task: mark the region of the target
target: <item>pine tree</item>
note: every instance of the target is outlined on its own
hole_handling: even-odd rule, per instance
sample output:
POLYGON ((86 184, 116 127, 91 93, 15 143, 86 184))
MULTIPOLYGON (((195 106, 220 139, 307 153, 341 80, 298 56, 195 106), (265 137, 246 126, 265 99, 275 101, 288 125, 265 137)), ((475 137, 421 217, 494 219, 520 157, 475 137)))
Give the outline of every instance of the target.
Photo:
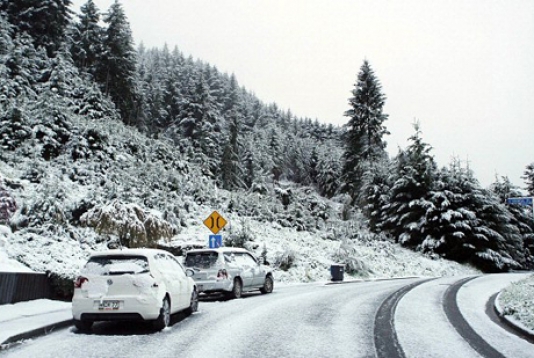
POLYGON ((331 197, 337 194, 340 186, 340 177, 342 168, 341 159, 342 154, 338 148, 334 146, 326 146, 318 152, 319 157, 318 162, 317 186, 322 196, 331 197))
POLYGON ((426 238, 420 247, 425 251, 435 252, 447 258, 461 262, 469 262, 481 269, 489 272, 504 271, 515 268, 520 268, 527 262, 522 249, 522 243, 519 231, 512 223, 512 218, 494 196, 482 189, 470 170, 462 168, 456 161, 449 170, 443 170, 437 183, 436 188, 431 194, 430 201, 432 205, 427 212, 426 217, 427 225, 426 238))
POLYGON ((5 12, 9 22, 15 26, 15 30, 17 34, 27 33, 33 40, 35 48, 44 47, 49 57, 54 57, 56 52, 61 46, 65 39, 65 32, 71 20, 71 0, 0 0, 0 12, 5 12))
POLYGON ((345 147, 343 171, 344 189, 352 198, 356 203, 363 185, 363 179, 366 169, 376 160, 386 155, 385 151, 386 143, 383 139, 384 135, 389 134, 384 124, 388 117, 383 111, 386 96, 382 92, 381 85, 369 63, 366 59, 361 67, 355 87, 352 91, 353 96, 349 100, 350 108, 344 115, 350 118, 346 126, 347 130, 345 134, 345 147))
POLYGON ((0 77, 0 93, 10 99, 16 99, 20 101, 35 100, 37 94, 36 87, 43 64, 48 60, 43 52, 36 51, 30 38, 27 34, 15 35, 10 51, 2 57, 2 61, 5 67, 2 70, 6 76, 0 77))
POLYGON ((390 202, 387 206, 388 216, 386 224, 396 241, 413 248, 417 247, 424 239, 426 230, 424 216, 431 204, 428 200, 429 194, 433 187, 433 182, 437 168, 433 157, 430 153, 432 147, 422 141, 419 123, 414 124, 415 134, 408 139, 412 142, 406 150, 399 153, 397 160, 396 180, 391 187, 390 202))
POLYGON ((230 136, 228 143, 225 146, 221 165, 223 189, 234 190, 245 186, 242 179, 243 175, 239 161, 240 146, 239 137, 239 127, 240 129, 238 114, 236 111, 231 111, 229 134, 230 136))
POLYGON ((369 228, 372 232, 379 233, 384 230, 384 226, 388 219, 388 212, 385 207, 391 202, 390 194, 392 185, 390 171, 391 173, 390 162, 385 160, 378 163, 367 171, 364 178, 364 186, 362 189, 362 200, 361 202, 362 210, 368 221, 369 228))
POLYGON ((126 124, 137 125, 138 114, 137 112, 138 100, 135 85, 136 63, 136 53, 133 44, 133 40, 130 27, 127 18, 121 4, 116 0, 105 15, 103 20, 108 25, 105 36, 104 41, 105 54, 102 59, 102 65, 97 74, 97 79, 103 87, 104 93, 110 96, 120 112, 122 119, 126 124))
POLYGON ((526 168, 524 174, 525 175, 521 177, 524 179, 527 186, 526 188, 530 196, 534 196, 534 163, 530 163, 526 168))
MULTIPOLYGON (((526 255, 524 267, 531 269, 534 267, 534 222, 532 216, 532 208, 519 205, 507 205, 506 208, 511 215, 510 224, 519 230, 523 243, 524 251, 526 255)), ((513 185, 508 177, 503 177, 500 179, 496 178, 495 182, 491 184, 490 189, 495 196, 499 198, 500 204, 506 204, 506 199, 513 197, 521 197, 523 194, 519 187, 513 185)))
POLYGON ((73 27, 71 37, 71 52, 73 60, 80 70, 91 74, 96 81, 104 82, 104 78, 96 78, 99 71, 98 67, 102 65, 101 61, 104 53, 104 47, 103 43, 104 33, 104 29, 99 25, 100 19, 100 12, 93 0, 89 0, 80 8, 81 12, 78 16, 79 20, 73 27))
POLYGON ((220 142, 221 129, 218 116, 218 112, 214 109, 213 99, 210 95, 205 79, 201 76, 197 83, 190 89, 191 93, 191 97, 182 110, 182 117, 179 123, 181 129, 182 141, 182 146, 188 150, 193 161, 201 165, 203 173, 213 178, 217 178, 221 156, 218 144, 220 142))

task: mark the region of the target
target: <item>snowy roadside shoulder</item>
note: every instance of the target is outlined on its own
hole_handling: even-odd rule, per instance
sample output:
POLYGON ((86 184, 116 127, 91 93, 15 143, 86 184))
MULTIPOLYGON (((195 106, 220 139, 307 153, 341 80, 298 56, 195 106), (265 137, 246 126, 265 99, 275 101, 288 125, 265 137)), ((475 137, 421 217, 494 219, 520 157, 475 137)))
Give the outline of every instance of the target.
POLYGON ((72 307, 70 302, 58 301, 47 299, 39 299, 37 300, 18 302, 14 304, 8 304, 0 305, 0 324, 4 322, 11 321, 23 317, 33 316, 70 309, 72 307))
POLYGON ((500 292, 496 300, 496 307, 499 314, 511 323, 517 326, 530 335, 534 336, 534 274, 524 279, 513 283, 500 292))

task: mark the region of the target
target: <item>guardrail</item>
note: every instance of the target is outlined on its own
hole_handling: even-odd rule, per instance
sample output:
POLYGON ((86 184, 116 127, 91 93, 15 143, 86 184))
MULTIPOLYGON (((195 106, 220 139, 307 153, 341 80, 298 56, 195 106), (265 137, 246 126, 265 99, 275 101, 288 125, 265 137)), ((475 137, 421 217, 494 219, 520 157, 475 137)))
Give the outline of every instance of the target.
POLYGON ((44 273, 29 273, 7 272, 0 272, 0 304, 9 304, 24 301, 46 298, 51 298, 51 289, 48 275, 44 273))

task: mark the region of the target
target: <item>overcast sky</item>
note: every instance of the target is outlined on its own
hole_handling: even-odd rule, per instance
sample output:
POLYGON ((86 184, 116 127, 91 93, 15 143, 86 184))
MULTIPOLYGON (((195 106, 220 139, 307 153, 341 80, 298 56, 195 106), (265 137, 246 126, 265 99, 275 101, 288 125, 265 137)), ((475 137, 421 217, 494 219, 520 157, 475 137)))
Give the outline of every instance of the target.
MULTIPOLYGON (((490 185, 496 175, 509 177, 514 184, 524 187, 523 174, 526 166, 534 161, 534 0, 497 1, 483 0, 434 1, 284 0, 121 0, 137 44, 143 42, 146 47, 177 46, 184 53, 214 65, 222 72, 235 73, 240 84, 255 93, 264 103, 276 102, 282 109, 290 109, 295 115, 341 125, 348 121, 342 114, 349 108, 348 101, 361 65, 365 57, 371 63, 387 97, 385 112, 390 115, 386 125, 392 134, 386 138, 390 154, 395 155, 400 147, 406 148, 415 118, 420 121, 424 140, 431 145, 439 166, 447 166, 454 156, 468 163, 483 186, 490 185)), ((114 0, 94 0, 101 12, 106 12, 114 0)), ((75 11, 87 0, 73 0, 75 11)))

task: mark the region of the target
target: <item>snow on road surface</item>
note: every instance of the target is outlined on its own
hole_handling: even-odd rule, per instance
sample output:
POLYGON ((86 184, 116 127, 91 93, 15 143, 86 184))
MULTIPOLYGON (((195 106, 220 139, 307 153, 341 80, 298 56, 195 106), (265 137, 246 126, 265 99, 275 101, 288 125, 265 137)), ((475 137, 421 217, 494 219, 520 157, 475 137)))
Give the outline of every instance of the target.
MULTIPOLYGON (((21 358, 28 357, 52 358, 75 357, 177 357, 186 358, 293 357, 314 358, 375 357, 374 325, 378 309, 384 300, 398 290, 421 279, 409 279, 327 285, 317 283, 278 287, 272 294, 262 295, 258 293, 248 294, 242 299, 226 301, 211 298, 200 301, 199 312, 186 318, 178 319, 173 326, 160 332, 154 332, 144 325, 137 323, 96 323, 91 334, 81 334, 71 327, 34 340, 29 340, 4 352, 0 356, 21 358)), ((447 288, 464 277, 434 279, 417 286, 403 296, 397 306, 394 321, 398 339, 407 357, 449 357, 476 358, 480 357, 453 328, 443 310, 443 298, 447 288)), ((534 358, 534 346, 505 331, 485 315, 486 303, 491 295, 514 280, 521 279, 520 275, 490 275, 474 279, 459 290, 458 303, 467 320, 479 334, 508 358, 534 358)))
POLYGON ((447 318, 443 310, 443 296, 448 287, 459 279, 457 276, 452 278, 442 278, 426 282, 416 287, 405 295, 398 304, 395 316, 395 327, 398 339, 407 357, 448 358, 452 357, 475 358, 480 357, 456 331, 447 318))
POLYGON ((460 289, 457 299, 460 310, 462 314, 476 332, 497 350, 507 357, 520 358, 534 358, 534 345, 518 337, 490 320, 486 313, 486 303, 490 297, 515 281, 523 279, 529 276, 529 274, 521 273, 516 274, 499 274, 487 275, 480 277, 468 282, 460 289))

